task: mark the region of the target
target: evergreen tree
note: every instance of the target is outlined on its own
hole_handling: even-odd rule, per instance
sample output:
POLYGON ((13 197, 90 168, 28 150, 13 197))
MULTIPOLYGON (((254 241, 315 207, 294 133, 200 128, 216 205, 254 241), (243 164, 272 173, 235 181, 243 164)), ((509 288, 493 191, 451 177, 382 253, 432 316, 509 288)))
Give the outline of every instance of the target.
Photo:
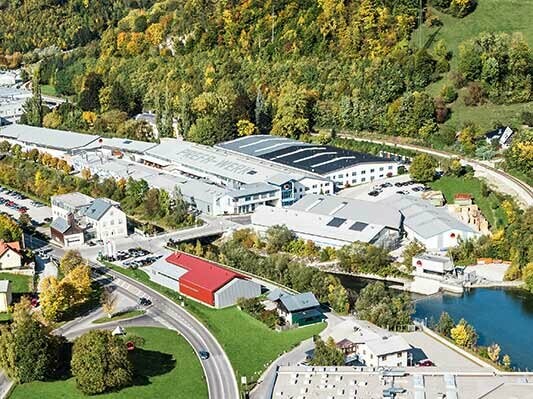
POLYGON ((32 78, 32 97, 27 100, 23 107, 24 113, 21 118, 21 123, 33 126, 42 127, 44 113, 43 108, 41 91, 40 82, 40 71, 38 67, 34 71, 32 78))

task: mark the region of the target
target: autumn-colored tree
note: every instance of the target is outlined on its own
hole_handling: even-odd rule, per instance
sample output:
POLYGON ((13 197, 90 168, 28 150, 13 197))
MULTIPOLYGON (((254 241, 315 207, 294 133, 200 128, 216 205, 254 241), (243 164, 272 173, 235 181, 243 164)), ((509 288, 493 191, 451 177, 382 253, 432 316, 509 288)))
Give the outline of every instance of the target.
POLYGON ((476 345, 478 337, 476 331, 471 325, 467 323, 465 319, 461 319, 455 327, 450 330, 450 335, 454 342, 458 345, 462 347, 470 348, 474 348, 476 345))
POLYGON ((71 271, 75 268, 86 263, 81 254, 78 250, 68 250, 63 256, 60 260, 59 267, 65 277, 70 271, 71 271))
POLYGON ((487 353, 490 360, 495 363, 498 363, 500 355, 501 349, 499 345, 495 343, 494 343, 487 347, 487 353))

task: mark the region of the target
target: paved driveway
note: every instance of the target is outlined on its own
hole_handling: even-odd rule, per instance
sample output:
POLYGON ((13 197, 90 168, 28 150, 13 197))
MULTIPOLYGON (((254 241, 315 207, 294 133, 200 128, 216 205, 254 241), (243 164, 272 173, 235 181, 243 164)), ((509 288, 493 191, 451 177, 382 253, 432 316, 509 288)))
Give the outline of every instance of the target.
POLYGON ((409 344, 415 348, 413 351, 413 359, 415 362, 424 358, 428 358, 435 363, 436 367, 417 368, 418 371, 425 371, 429 372, 433 371, 446 372, 487 372, 493 371, 482 367, 445 345, 439 342, 423 332, 419 331, 407 333, 399 333, 405 338, 409 344))

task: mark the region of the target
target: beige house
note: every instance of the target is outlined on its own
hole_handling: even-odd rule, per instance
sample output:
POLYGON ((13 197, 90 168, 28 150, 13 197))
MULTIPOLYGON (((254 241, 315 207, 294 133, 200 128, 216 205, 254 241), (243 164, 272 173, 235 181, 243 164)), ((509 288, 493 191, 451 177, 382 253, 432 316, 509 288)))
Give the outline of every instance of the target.
POLYGON ((14 242, 6 243, 0 240, 0 270, 4 270, 17 269, 22 266, 22 256, 20 252, 20 246, 19 242, 14 242))
POLYGON ((11 303, 12 299, 11 285, 9 280, 0 280, 0 313, 7 312, 8 308, 11 303))

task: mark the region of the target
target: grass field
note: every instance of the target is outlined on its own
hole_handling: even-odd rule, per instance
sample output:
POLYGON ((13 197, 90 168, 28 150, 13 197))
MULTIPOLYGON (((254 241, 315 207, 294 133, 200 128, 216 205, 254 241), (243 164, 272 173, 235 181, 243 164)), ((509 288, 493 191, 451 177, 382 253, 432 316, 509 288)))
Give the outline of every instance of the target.
POLYGON ((468 193, 472 195, 474 199, 474 203, 478 205, 482 213, 487 219, 492 227, 493 226, 507 223, 504 211, 499 207, 500 202, 494 194, 490 194, 488 197, 482 195, 481 182, 478 178, 445 176, 430 184, 433 189, 442 191, 448 203, 454 203, 454 195, 458 193, 468 193))
POLYGON ((133 311, 129 311, 118 313, 116 314, 111 317, 103 317, 95 320, 91 323, 100 324, 119 320, 123 320, 135 317, 141 315, 142 315, 146 312, 143 310, 131 310, 133 311))
POLYGON ((10 280, 12 288, 12 293, 19 293, 17 294, 29 293, 31 290, 30 284, 31 282, 31 277, 29 276, 15 274, 9 273, 0 273, 0 280, 10 280))
MULTIPOLYGON (((201 366, 197 357, 185 339, 172 330, 148 327, 132 327, 127 329, 128 333, 144 337, 145 341, 143 348, 137 348, 132 354, 132 360, 138 373, 135 377, 133 386, 111 393, 95 396, 104 399, 170 398, 177 399, 204 399, 208 397, 207 388, 201 366)), ((34 382, 17 386, 10 397, 12 399, 43 398, 52 399, 79 399, 88 398, 76 389, 74 378, 50 382, 34 382)))
MULTIPOLYGON (((215 336, 226 352, 238 377, 244 375, 248 377, 248 381, 255 381, 268 364, 282 353, 291 349, 300 342, 317 334, 325 328, 325 323, 318 324, 293 330, 278 332, 272 330, 262 323, 234 307, 223 309, 212 309, 194 301, 185 299, 186 309, 198 317, 215 336)), ((147 274, 139 270, 124 269, 115 265, 105 263, 112 269, 142 282, 179 303, 181 298, 178 293, 150 281, 147 274)))
MULTIPOLYGON (((456 18, 448 14, 442 13, 431 8, 431 12, 437 15, 442 22, 442 26, 429 28, 421 26, 422 41, 425 45, 433 35, 432 44, 442 39, 453 55, 457 54, 459 43, 472 38, 483 32, 504 32, 508 33, 521 32, 530 45, 533 45, 533 4, 533 0, 478 0, 478 4, 474 12, 464 18, 456 18)), ((419 37, 419 30, 413 34, 413 43, 418 43, 419 37)), ((455 66, 457 61, 456 57, 452 57, 451 66, 455 66)))
MULTIPOLYGON (((428 28, 423 25, 419 30, 415 31, 412 37, 412 44, 418 46, 421 37, 421 42, 430 48, 438 41, 442 39, 452 53, 451 64, 452 70, 456 68, 458 60, 457 56, 460 43, 473 38, 484 32, 504 32, 508 33, 521 32, 529 45, 533 47, 533 0, 479 0, 475 11, 464 18, 457 18, 430 8, 431 12, 437 15, 442 22, 442 26, 428 28)), ((488 103, 484 105, 475 107, 464 106, 463 93, 459 92, 460 96, 451 106, 452 113, 446 125, 459 129, 465 121, 474 122, 484 130, 492 129, 496 124, 507 124, 517 126, 521 124, 520 113, 525 110, 533 111, 533 103, 521 104, 499 105, 488 103)), ((442 79, 428 86, 425 91, 434 96, 438 95, 440 90, 444 85, 451 84, 447 75, 444 75, 442 79)))
POLYGON ((43 95, 56 96, 57 96, 57 92, 55 87, 51 85, 41 85, 41 91, 43 95))

